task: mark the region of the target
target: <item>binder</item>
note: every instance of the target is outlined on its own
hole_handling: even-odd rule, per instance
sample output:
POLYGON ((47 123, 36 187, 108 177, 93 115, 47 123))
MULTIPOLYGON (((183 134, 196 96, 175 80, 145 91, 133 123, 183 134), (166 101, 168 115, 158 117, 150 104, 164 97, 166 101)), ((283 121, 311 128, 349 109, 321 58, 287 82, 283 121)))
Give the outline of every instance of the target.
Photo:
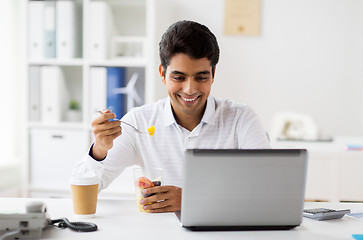
POLYGON ((112 28, 112 13, 110 7, 107 2, 101 1, 91 1, 90 4, 90 42, 91 46, 90 53, 90 58, 94 60, 100 60, 107 59, 108 57, 109 40, 111 35, 112 28))
POLYGON ((28 51, 29 58, 34 59, 40 59, 44 57, 44 28, 43 30, 44 20, 43 14, 44 6, 44 2, 42 1, 29 1, 28 16, 28 39, 29 37, 28 45, 29 53, 28 51))
POLYGON ((115 67, 108 67, 107 70, 107 109, 108 109, 116 114, 116 118, 119 119, 123 117, 123 116, 126 112, 126 98, 125 94, 123 94, 117 93, 117 88, 120 88, 125 87, 126 83, 125 76, 125 68, 115 67))
POLYGON ((38 66, 30 66, 29 69, 29 120, 32 121, 37 122, 35 121, 40 121, 40 67, 38 66))
POLYGON ((56 3, 56 58, 68 59, 77 57, 76 50, 80 47, 77 46, 78 40, 78 31, 77 27, 78 25, 76 17, 77 15, 76 3, 71 0, 58 0, 56 3))
POLYGON ((98 110, 103 110, 107 108, 107 69, 104 67, 92 67, 90 70, 90 97, 91 95, 90 102, 90 119, 93 120, 100 115, 97 111, 98 110))
POLYGON ((58 123, 64 119, 65 114, 69 100, 68 93, 67 93, 65 80, 63 72, 61 68, 57 66, 42 66, 40 72, 41 77, 40 78, 41 86, 40 90, 41 96, 41 118, 42 122, 47 123, 58 123))
POLYGON ((56 54, 55 44, 56 38, 56 26, 55 22, 56 20, 55 13, 56 15, 55 7, 56 9, 55 1, 44 1, 44 57, 47 58, 55 58, 56 54))

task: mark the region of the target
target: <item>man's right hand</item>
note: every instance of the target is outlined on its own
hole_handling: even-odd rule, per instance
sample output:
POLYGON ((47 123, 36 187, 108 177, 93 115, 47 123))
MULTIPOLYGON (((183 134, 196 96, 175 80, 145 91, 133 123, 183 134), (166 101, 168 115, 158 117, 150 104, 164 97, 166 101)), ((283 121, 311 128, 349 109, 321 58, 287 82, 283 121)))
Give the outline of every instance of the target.
POLYGON ((110 121, 108 120, 116 118, 116 114, 112 113, 108 110, 106 110, 98 117, 92 121, 92 126, 93 132, 96 138, 95 142, 92 149, 92 157, 97 160, 102 160, 106 157, 108 150, 113 147, 113 140, 122 134, 121 121, 110 121))

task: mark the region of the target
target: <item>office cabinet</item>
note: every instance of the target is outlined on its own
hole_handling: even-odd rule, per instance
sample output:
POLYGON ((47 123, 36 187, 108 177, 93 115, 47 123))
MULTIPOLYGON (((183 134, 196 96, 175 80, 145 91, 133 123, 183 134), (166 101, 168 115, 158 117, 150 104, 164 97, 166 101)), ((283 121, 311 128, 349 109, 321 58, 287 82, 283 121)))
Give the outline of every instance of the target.
POLYGON ((349 158, 344 158, 339 163, 339 178, 341 179, 339 184, 340 194, 340 199, 344 201, 363 201, 363 180, 362 176, 363 164, 363 154, 357 154, 351 153, 349 158))
POLYGON ((363 167, 363 151, 359 150, 347 150, 346 146, 349 144, 358 144, 363 142, 363 137, 352 137, 336 136, 332 142, 320 142, 278 141, 272 141, 272 148, 300 148, 307 149, 309 154, 305 199, 312 201, 331 201, 335 202, 340 201, 363 201, 363 181, 361 174, 363 167))
MULTIPOLYGON (((28 72, 25 83, 26 91, 27 128, 24 164, 23 190, 22 195, 27 196, 36 192, 68 191, 65 181, 69 175, 75 161, 81 159, 87 152, 88 148, 93 140, 92 135, 91 122, 94 118, 95 94, 99 92, 99 96, 105 96, 105 89, 91 86, 93 69, 116 67, 125 69, 126 84, 137 72, 137 80, 133 88, 140 99, 132 105, 137 106, 157 100, 160 91, 157 86, 162 87, 158 73, 158 43, 162 34, 171 23, 168 16, 169 2, 165 0, 49 0, 42 1, 28 0, 21 3, 27 12, 26 33, 26 41, 28 58, 26 64, 28 72), (57 172, 48 172, 47 169, 57 169, 57 172)), ((120 189, 130 189, 128 186, 120 189)))
POLYGON ((50 129, 34 128, 30 130, 30 160, 31 164, 30 171, 30 183, 33 190, 44 188, 53 189, 69 189, 69 182, 74 164, 84 156, 84 149, 81 144, 84 138, 82 130, 58 130, 50 129))

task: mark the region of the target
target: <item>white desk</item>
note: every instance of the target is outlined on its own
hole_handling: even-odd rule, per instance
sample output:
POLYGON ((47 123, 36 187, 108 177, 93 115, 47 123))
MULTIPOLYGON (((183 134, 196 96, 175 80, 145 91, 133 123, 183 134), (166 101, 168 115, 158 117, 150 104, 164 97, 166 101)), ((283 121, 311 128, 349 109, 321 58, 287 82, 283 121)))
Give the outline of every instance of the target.
MULTIPOLYGON (((133 199, 116 200, 112 199, 99 199, 96 217, 85 221, 96 223, 99 229, 97 232, 85 233, 74 232, 68 229, 47 228, 43 232, 42 239, 121 239, 129 240, 136 239, 141 240, 186 239, 190 240, 205 239, 257 239, 269 240, 280 239, 295 239, 324 240, 353 239, 351 234, 363 234, 363 222, 352 219, 346 216, 342 219, 323 221, 317 221, 305 218, 304 217, 302 225, 292 230, 280 231, 248 231, 206 232, 193 232, 181 227, 177 218, 174 213, 164 213, 160 214, 142 213, 137 211, 135 200, 133 199)), ((70 220, 76 220, 72 218, 72 204, 71 199, 32 199, 10 198, 0 198, 0 209, 13 209, 23 207, 26 202, 33 200, 37 200, 44 201, 47 205, 49 214, 52 219, 66 217, 70 220)), ((353 210, 363 210, 363 204, 321 203, 306 203, 306 207, 331 207, 350 208, 353 210)))

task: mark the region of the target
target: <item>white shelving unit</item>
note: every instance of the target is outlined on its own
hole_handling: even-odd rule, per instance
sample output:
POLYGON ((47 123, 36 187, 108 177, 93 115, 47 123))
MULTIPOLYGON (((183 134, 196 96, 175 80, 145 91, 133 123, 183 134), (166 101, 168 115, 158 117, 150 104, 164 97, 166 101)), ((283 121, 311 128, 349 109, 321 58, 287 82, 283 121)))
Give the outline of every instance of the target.
MULTIPOLYGON (((138 71, 142 73, 138 81, 142 82, 140 91, 145 103, 150 103, 161 97, 156 83, 160 81, 157 70, 159 65, 158 52, 158 43, 162 34, 171 23, 168 13, 168 0, 74 0, 78 7, 78 14, 82 16, 78 21, 81 28, 81 56, 71 59, 45 58, 29 58, 26 62, 28 73, 31 67, 56 66, 62 69, 69 90, 68 94, 79 101, 82 113, 82 120, 75 122, 62 121, 49 123, 27 119, 26 143, 23 170, 26 174, 22 181, 22 196, 63 196, 69 194, 68 180, 73 168, 73 164, 80 160, 87 152, 92 140, 90 105, 90 68, 95 67, 124 67, 133 71, 138 71), (91 44, 90 40, 91 28, 91 6, 94 2, 104 2, 110 6, 115 35, 107 39, 108 45, 116 54, 108 53, 108 57, 104 59, 97 59, 91 58, 91 44), (141 54, 130 55, 128 51, 136 46, 141 48, 141 54), (122 56, 116 56, 118 48, 122 56)), ((130 193, 134 187, 122 182, 128 182, 129 173, 126 173, 110 187, 108 193, 114 194, 130 193)), ((30 72, 26 79, 25 85, 28 95, 26 99, 30 99, 30 72)), ((32 0, 26 0, 23 7, 29 12, 32 0)), ((30 107, 28 101, 26 107, 29 113, 30 107)))

